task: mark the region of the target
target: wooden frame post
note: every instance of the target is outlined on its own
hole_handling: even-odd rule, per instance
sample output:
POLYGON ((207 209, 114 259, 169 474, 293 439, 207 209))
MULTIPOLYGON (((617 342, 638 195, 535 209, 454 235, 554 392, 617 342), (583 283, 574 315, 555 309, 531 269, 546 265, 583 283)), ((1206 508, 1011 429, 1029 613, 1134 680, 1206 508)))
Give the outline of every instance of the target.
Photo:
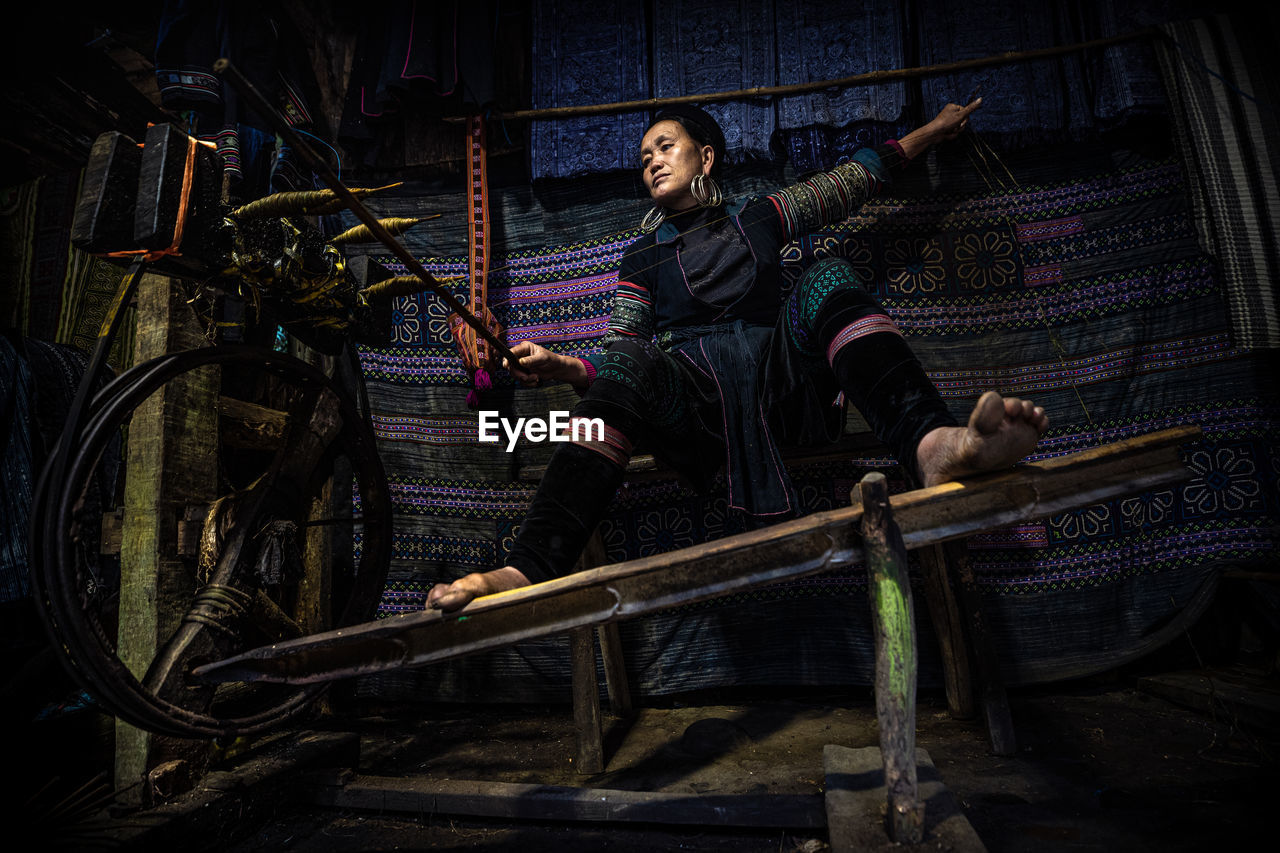
POLYGON ((890 509, 886 477, 878 471, 865 475, 858 486, 863 510, 861 527, 875 640, 875 697, 888 808, 885 828, 892 842, 916 844, 923 840, 924 806, 918 795, 915 748, 915 717, 917 674, 917 642, 905 544, 890 509))
MULTIPOLYGON (((125 496, 121 535, 121 580, 117 656, 141 680, 166 639, 174 635, 187 609, 194 587, 193 566, 179 555, 178 532, 186 506, 210 503, 217 487, 217 405, 221 372, 214 365, 182 375, 165 386, 136 409, 128 430, 125 496)), ((183 291, 173 279, 149 273, 140 280, 137 298, 138 326, 135 343, 135 364, 172 352, 205 345, 203 331, 183 291)), ((116 720, 114 785, 119 792, 143 791, 146 774, 159 763, 184 758, 198 771, 207 757, 208 744, 156 735, 116 720)), ((132 793, 123 793, 126 799, 138 800, 132 793)))

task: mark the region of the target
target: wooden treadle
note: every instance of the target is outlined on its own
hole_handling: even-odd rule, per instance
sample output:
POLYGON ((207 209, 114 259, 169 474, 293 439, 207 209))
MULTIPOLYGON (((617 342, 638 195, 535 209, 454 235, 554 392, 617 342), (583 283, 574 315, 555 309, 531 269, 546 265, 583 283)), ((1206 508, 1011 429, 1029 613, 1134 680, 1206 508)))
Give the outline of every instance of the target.
MULTIPOLYGON (((619 621, 780 581, 847 566, 862 558, 858 528, 863 509, 857 504, 671 552, 593 569, 532 586, 478 599, 458 612, 422 611, 261 647, 196 669, 192 676, 206 682, 265 681, 304 684, 422 665, 587 626, 619 621)), ((908 550, 1085 506, 1178 481, 1187 476, 1177 448, 1201 436, 1199 427, 1189 426, 1165 430, 996 473, 895 495, 890 504, 908 550)))

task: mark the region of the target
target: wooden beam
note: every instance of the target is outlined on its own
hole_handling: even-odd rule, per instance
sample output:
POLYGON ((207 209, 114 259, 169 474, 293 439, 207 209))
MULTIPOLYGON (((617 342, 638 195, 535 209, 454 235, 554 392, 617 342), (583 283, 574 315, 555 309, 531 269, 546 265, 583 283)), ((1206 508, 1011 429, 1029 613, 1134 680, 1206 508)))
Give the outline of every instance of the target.
POLYGON ((346 771, 313 778, 311 802, 329 807, 427 815, 465 815, 497 818, 563 821, 648 822, 672 825, 804 828, 820 828, 826 823, 821 795, 690 794, 583 788, 539 784, 460 780, 439 780, 421 776, 387 777, 359 775, 346 771))
MULTIPOLYGON (((386 671, 449 659, 590 625, 619 621, 772 583, 851 565, 862 557, 855 524, 863 512, 860 505, 820 513, 673 552, 594 569, 528 587, 479 598, 458 612, 422 611, 261 648, 194 669, 193 677, 213 682, 262 680, 303 684, 386 671)), ((890 501, 907 549, 965 536, 1175 482, 1187 477, 1177 447, 1200 436, 1199 427, 1179 427, 981 477, 900 494, 890 501)))
MULTIPOLYGON (((213 366, 188 373, 165 385, 137 408, 129 425, 125 494, 121 534, 121 579, 117 657, 141 680, 160 649, 179 627, 192 595, 191 568, 179 554, 177 541, 181 513, 190 505, 210 502, 217 485, 217 423, 215 410, 220 372, 213 366)), ((138 292, 138 328, 135 346, 135 364, 168 352, 203 346, 203 331, 183 291, 173 280, 155 274, 142 277, 138 292)), ((115 748, 115 786, 118 791, 139 791, 147 770, 164 761, 185 757, 199 770, 205 763, 207 745, 152 734, 117 720, 115 748)))

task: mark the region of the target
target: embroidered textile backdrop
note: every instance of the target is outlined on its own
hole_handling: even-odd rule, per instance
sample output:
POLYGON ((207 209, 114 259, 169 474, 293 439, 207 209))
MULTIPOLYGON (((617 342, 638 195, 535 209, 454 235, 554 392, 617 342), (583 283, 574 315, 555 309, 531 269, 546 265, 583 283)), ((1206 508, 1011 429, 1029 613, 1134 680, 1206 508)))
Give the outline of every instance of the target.
MULTIPOLYGON (((909 5, 889 0, 832 3, 819 0, 671 0, 649 6, 624 0, 546 0, 535 10, 532 92, 534 108, 587 105, 837 79, 867 72, 953 62, 1015 51, 1031 50, 1119 35, 1200 12, 1193 0, 1049 0, 1034 4, 1020 0, 925 0, 909 5)), ((706 105, 725 128, 729 162, 789 158, 798 172, 831 167, 861 147, 911 130, 946 104, 983 94, 984 107, 972 124, 1002 147, 1081 139, 1164 108, 1155 57, 1149 44, 1134 41, 1063 57, 1012 63, 959 73, 774 99, 743 100, 706 105)), ((645 111, 531 124, 530 172, 534 179, 579 176, 631 165, 649 113, 645 111)))
MULTIPOLYGON (((1171 152, 1155 159, 1099 146, 1044 149, 1007 159, 1018 186, 990 189, 958 145, 919 165, 851 221, 810 236, 787 249, 792 271, 815 258, 839 253, 862 271, 959 417, 986 388, 1035 397, 1054 421, 1035 458, 1041 458, 1185 423, 1201 424, 1205 438, 1184 452, 1192 477, 1184 484, 972 538, 969 547, 1007 679, 1020 684, 1083 675, 1148 652, 1200 613, 1225 565, 1261 562, 1276 549, 1280 463, 1275 448, 1280 402, 1257 357, 1232 345, 1214 261, 1198 245, 1183 170, 1171 152)), ((362 352, 376 428, 396 507, 394 563, 380 613, 419 609, 432 582, 501 564, 534 486, 518 480, 519 467, 544 460, 551 445, 522 442, 514 453, 477 442, 477 415, 465 406, 466 378, 446 328, 446 312, 437 298, 423 294, 397 299, 394 346, 362 352)), ((863 570, 856 568, 681 609, 622 625, 628 667, 636 689, 651 694, 735 684, 869 684, 873 654, 863 570)), ((506 223, 490 282, 492 307, 512 342, 528 338, 565 353, 591 352, 607 319, 619 258, 637 232, 617 225, 638 220, 644 201, 590 202, 608 195, 594 182, 574 204, 568 193, 540 213, 526 188, 493 192, 494 223, 506 223)), ((461 661, 365 679, 362 690, 388 699, 564 699, 568 682, 567 642, 550 638, 461 661)), ((622 560, 701 542, 739 529, 720 498, 697 496, 675 481, 628 483, 613 505, 603 532, 610 559, 622 560)), ((887 458, 869 457, 793 470, 807 512, 847 504, 849 490, 868 468, 891 467, 887 458)), ((481 405, 513 418, 571 408, 575 395, 566 387, 517 391, 503 372, 481 405)), ((922 684, 941 683, 929 621, 920 607, 922 684)), ((407 197, 382 201, 379 213, 441 208, 454 202, 407 197)), ((437 276, 465 273, 461 253, 425 259, 437 276)), ((769 182, 751 174, 730 187, 748 193, 769 182)))

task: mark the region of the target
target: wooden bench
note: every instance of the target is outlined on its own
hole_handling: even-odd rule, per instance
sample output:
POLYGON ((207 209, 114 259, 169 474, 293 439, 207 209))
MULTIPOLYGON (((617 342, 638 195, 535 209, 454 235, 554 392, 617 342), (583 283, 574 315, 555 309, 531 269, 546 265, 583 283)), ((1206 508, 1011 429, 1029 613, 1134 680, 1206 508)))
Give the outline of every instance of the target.
MULTIPOLYGON (((740 592, 747 589, 851 567, 859 562, 867 547, 858 525, 867 513, 860 498, 852 504, 666 553, 590 569, 542 583, 479 598, 457 612, 420 611, 264 646, 194 668, 189 677, 196 683, 259 682, 306 684, 429 664, 533 639, 602 626, 740 592)), ((919 549, 1179 482, 1189 476, 1178 448, 1201 437, 1199 428, 1185 425, 955 482, 893 495, 887 502, 901 538, 900 551, 919 549)), ((983 688, 985 710, 992 713, 991 688, 997 684, 994 668, 983 688)), ((594 677, 582 677, 594 698, 598 689, 594 677)), ((581 659, 592 659, 585 650, 594 643, 578 641, 581 659)), ((1012 748, 1012 738, 992 743, 999 751, 1012 748)))
MULTIPOLYGON (((949 713, 956 719, 972 719, 976 710, 971 660, 977 668, 982 704, 994 753, 1011 756, 1016 748, 1010 711, 995 652, 982 614, 980 593, 969 566, 966 542, 962 540, 923 547, 916 551, 923 573, 925 598, 938 641, 949 713)), ((601 773, 606 763, 594 641, 590 627, 571 631, 572 700, 577 731, 576 766, 581 774, 601 773)), ((631 714, 633 707, 617 623, 607 623, 596 628, 611 712, 623 718, 631 714)), ((830 445, 783 449, 784 462, 796 465, 846 461, 857 456, 888 455, 888 450, 869 433, 850 434, 830 445)), ((677 477, 676 473, 651 454, 636 454, 628 464, 626 478, 630 482, 677 477)), ((591 536, 575 568, 577 572, 609 564, 599 528, 591 536)), ((540 482, 547 465, 521 467, 518 477, 525 482, 540 482)))

